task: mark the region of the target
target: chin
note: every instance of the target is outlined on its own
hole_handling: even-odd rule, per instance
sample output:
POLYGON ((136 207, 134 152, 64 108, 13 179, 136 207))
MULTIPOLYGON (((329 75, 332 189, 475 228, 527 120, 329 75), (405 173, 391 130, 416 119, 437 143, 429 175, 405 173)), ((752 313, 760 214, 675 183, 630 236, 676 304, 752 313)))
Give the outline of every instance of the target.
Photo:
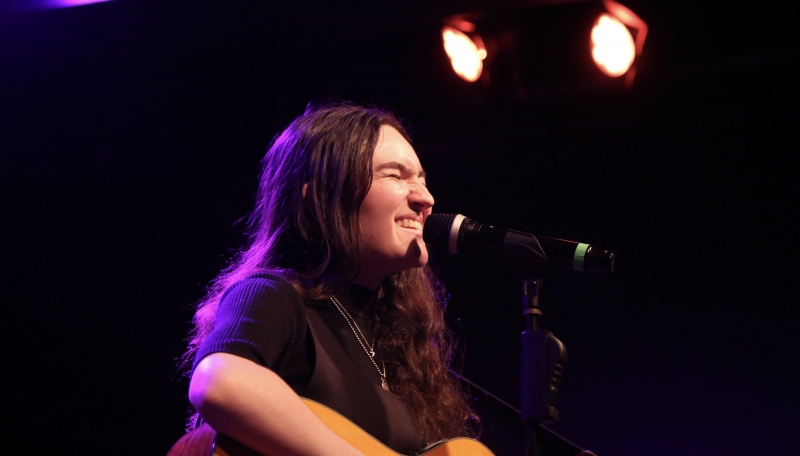
POLYGON ((414 267, 421 267, 425 266, 428 262, 429 256, 427 249, 424 243, 418 242, 410 249, 413 253, 415 258, 416 263, 414 267))

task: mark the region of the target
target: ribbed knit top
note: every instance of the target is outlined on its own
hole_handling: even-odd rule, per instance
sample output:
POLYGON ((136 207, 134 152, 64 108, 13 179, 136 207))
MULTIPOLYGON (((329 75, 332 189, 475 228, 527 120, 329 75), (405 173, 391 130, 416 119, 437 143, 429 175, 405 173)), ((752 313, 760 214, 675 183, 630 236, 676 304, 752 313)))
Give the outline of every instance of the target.
MULTIPOLYGON (((299 294, 287 280, 272 274, 258 274, 237 283, 228 288, 221 298, 213 331, 200 346, 195 359, 195 365, 207 355, 217 352, 224 352, 239 356, 271 369, 300 394, 310 380, 314 364, 314 345, 305 314, 305 303, 299 294)), ((311 303, 346 352, 370 382, 380 386, 380 376, 344 318, 330 300, 311 303)), ((373 327, 375 311, 375 298, 372 290, 353 284, 347 284, 335 293, 336 297, 353 318, 371 346, 373 342, 373 327)), ((381 361, 376 357, 379 367, 381 361)))

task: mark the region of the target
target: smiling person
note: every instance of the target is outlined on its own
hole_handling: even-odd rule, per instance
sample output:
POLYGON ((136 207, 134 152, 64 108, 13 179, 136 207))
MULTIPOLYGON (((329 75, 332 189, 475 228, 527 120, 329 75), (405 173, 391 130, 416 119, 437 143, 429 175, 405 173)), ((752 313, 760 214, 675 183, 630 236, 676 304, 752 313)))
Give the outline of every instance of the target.
POLYGON ((444 292, 426 264, 429 256, 422 238, 422 227, 434 204, 422 166, 399 120, 384 111, 343 104, 308 110, 274 140, 264 159, 256 206, 250 220, 250 242, 233 263, 215 279, 206 298, 198 305, 186 361, 192 367, 189 399, 197 411, 194 424, 202 422, 263 454, 306 455, 361 454, 314 415, 300 397, 327 405, 397 452, 408 454, 441 439, 472 435, 474 419, 465 397, 448 369, 454 343, 444 321, 444 292))

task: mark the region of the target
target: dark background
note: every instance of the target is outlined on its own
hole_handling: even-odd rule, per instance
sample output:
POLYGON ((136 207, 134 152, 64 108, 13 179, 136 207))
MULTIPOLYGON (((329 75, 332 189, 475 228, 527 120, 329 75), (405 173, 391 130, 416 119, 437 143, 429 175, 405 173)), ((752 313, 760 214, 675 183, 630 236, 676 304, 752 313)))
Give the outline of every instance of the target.
MULTIPOLYGON (((794 156, 800 147, 800 39, 787 2, 743 5, 626 1, 651 27, 630 91, 595 71, 568 78, 545 77, 586 57, 586 48, 552 59, 552 71, 506 91, 463 83, 450 70, 437 33, 443 16, 500 5, 496 2, 288 2, 118 1, 67 9, 37 10, 10 3, 0 8, 0 163, 3 284, 2 430, 4 449, 46 455, 78 450, 87 454, 164 454, 183 431, 187 384, 176 368, 195 302, 244 239, 239 221, 251 208, 260 158, 271 138, 313 101, 344 99, 387 106, 408 121, 440 212, 457 212, 493 224, 590 243, 616 251, 619 269, 612 275, 552 274, 544 291, 545 325, 566 344, 569 356, 559 404, 562 420, 553 428, 601 456, 672 455, 786 456, 800 454, 797 250, 798 167, 794 156)), ((518 404, 518 283, 513 272, 491 261, 438 257, 433 258, 452 294, 449 312, 463 341, 465 375, 512 404, 518 404)), ((544 14, 579 14, 576 3, 537 9, 544 14)), ((489 69, 498 89, 504 69, 489 69)))

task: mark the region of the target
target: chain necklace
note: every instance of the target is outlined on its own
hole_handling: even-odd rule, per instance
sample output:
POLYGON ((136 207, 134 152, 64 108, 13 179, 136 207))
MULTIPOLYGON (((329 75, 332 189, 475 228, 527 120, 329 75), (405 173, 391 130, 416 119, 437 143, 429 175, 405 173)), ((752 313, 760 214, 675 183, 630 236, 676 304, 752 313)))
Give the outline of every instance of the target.
POLYGON ((386 371, 385 364, 382 359, 380 369, 374 359, 375 355, 374 348, 374 338, 372 346, 368 345, 366 339, 354 319, 339 301, 332 294, 330 298, 333 303, 345 320, 362 348, 376 369, 381 379, 381 386, 388 391, 388 386, 386 380, 386 371))

